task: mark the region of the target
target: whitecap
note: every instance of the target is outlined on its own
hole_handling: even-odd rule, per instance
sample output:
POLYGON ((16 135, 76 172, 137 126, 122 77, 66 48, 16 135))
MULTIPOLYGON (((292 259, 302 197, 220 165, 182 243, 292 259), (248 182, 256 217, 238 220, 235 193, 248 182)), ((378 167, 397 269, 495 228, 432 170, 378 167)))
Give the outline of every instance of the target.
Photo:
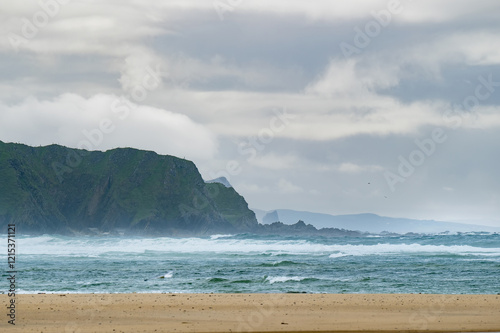
POLYGON ((290 281, 294 281, 298 282, 303 280, 307 278, 303 277, 293 276, 292 277, 286 276, 275 276, 273 277, 269 276, 264 280, 271 284, 276 283, 281 283, 290 281))
POLYGON ((75 238, 46 236, 34 237, 24 237, 19 240, 24 255, 32 255, 96 256, 104 254, 120 255, 127 254, 143 254, 149 251, 168 254, 177 253, 188 254, 209 253, 232 254, 264 254, 272 256, 295 255, 318 256, 326 255, 334 258, 343 255, 357 256, 376 255, 419 254, 447 254, 467 256, 471 255, 484 256, 500 256, 500 248, 491 248, 466 245, 436 245, 412 243, 389 244, 381 242, 377 244, 327 244, 298 239, 290 240, 241 239, 227 238, 232 235, 215 235, 210 238, 179 238, 161 237, 155 238, 79 237, 75 238))
POLYGON ((211 234, 210 239, 214 240, 218 239, 223 238, 233 237, 235 235, 227 234, 215 234, 217 235, 212 235, 211 234))
POLYGON ((173 276, 173 271, 169 271, 169 272, 161 276, 158 277, 160 278, 172 278, 173 276))
POLYGON ((328 256, 331 258, 338 258, 348 256, 350 255, 340 252, 337 253, 333 253, 328 256))

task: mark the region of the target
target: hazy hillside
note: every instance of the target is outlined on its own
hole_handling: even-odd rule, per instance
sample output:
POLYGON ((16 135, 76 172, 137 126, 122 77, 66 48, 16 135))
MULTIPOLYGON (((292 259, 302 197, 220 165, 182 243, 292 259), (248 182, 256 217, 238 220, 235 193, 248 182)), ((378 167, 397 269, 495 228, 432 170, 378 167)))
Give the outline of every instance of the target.
POLYGON ((300 220, 313 225, 317 228, 337 228, 353 230, 357 230, 365 232, 378 233, 386 231, 388 232, 401 233, 413 232, 418 233, 439 233, 448 231, 453 232, 485 231, 496 232, 500 232, 500 228, 457 223, 428 220, 421 220, 385 217, 373 214, 333 215, 284 209, 279 209, 267 212, 259 211, 258 215, 260 223, 269 224, 278 221, 288 224, 293 224, 300 220))

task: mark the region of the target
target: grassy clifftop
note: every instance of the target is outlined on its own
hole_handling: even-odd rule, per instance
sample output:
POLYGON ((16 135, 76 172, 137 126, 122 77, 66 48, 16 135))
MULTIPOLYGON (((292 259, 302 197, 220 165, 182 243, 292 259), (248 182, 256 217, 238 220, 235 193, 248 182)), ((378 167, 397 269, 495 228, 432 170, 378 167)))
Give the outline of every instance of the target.
POLYGON ((4 143, 0 141, 0 225, 4 230, 8 223, 15 223, 21 233, 60 233, 119 232, 144 234, 187 235, 202 235, 220 232, 247 232, 257 225, 255 216, 243 198, 232 188, 227 188, 217 183, 205 184, 194 163, 176 157, 159 155, 153 152, 127 148, 114 149, 107 152, 78 150, 55 145, 40 147, 30 147, 22 144, 4 143))

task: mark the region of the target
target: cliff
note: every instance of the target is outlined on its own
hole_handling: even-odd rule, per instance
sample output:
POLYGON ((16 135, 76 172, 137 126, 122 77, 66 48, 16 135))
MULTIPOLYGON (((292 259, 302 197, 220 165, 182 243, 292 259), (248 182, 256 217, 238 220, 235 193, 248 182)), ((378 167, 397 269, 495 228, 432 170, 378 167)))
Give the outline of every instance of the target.
POLYGON ((257 226, 257 220, 244 199, 233 189, 218 183, 205 183, 194 164, 190 161, 171 156, 162 156, 153 152, 127 148, 114 149, 105 152, 74 149, 56 145, 35 148, 20 144, 0 142, 0 227, 5 231, 7 223, 15 223, 19 233, 58 233, 63 234, 116 233, 147 235, 197 236, 219 233, 249 232, 257 226))

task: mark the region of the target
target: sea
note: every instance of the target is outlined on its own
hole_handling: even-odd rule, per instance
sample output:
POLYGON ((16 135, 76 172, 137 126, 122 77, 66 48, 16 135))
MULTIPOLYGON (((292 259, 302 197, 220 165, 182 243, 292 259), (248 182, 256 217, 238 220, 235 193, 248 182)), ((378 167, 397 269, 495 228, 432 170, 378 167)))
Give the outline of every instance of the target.
MULTIPOLYGON (((16 293, 250 293, 422 293, 445 294, 500 294, 500 233, 460 233, 455 234, 421 235, 388 235, 338 238, 308 237, 260 236, 246 234, 213 236, 198 238, 88 236, 74 237, 55 235, 29 236, 16 236, 16 293)), ((7 254, 1 270, 0 293, 8 293, 7 254)), ((0 247, 7 253, 7 235, 0 235, 0 247)))

